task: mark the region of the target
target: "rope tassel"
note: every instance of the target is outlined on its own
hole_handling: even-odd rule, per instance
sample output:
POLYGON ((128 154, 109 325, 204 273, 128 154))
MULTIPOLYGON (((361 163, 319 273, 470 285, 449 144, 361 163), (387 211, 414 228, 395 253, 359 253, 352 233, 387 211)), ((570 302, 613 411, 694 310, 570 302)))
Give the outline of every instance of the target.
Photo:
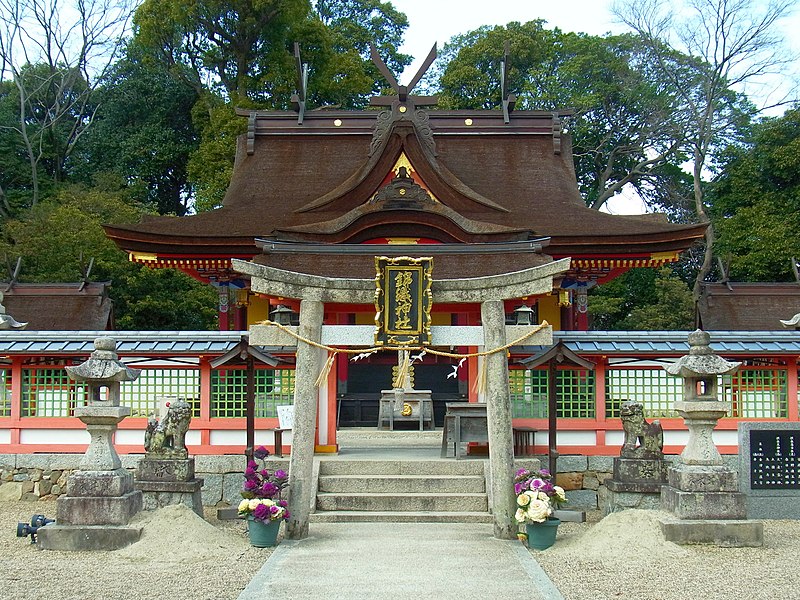
POLYGON ((337 354, 337 352, 329 353, 328 357, 315 383, 316 387, 320 388, 325 384, 334 362, 337 354))
POLYGON ((403 358, 397 371, 397 375, 394 380, 393 385, 394 388, 404 388, 404 384, 410 368, 410 363, 409 352, 405 351, 403 354, 403 358))
POLYGON ((487 388, 488 370, 488 361, 484 358, 481 362, 481 366, 478 370, 474 386, 474 392, 481 394, 485 393, 487 388))

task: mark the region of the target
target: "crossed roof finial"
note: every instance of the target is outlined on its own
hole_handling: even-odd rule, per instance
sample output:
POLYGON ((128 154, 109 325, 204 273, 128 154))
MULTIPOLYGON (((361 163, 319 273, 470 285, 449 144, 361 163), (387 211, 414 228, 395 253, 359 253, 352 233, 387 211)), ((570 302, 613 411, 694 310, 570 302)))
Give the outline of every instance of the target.
POLYGON ((401 86, 380 56, 374 44, 370 43, 370 52, 372 61, 393 89, 397 92, 397 96, 379 96, 370 98, 370 104, 374 106, 392 106, 402 104, 410 104, 412 109, 417 106, 429 106, 437 104, 438 100, 437 96, 418 96, 410 95, 411 91, 427 71, 437 56, 437 49, 435 44, 411 81, 407 86, 401 86))

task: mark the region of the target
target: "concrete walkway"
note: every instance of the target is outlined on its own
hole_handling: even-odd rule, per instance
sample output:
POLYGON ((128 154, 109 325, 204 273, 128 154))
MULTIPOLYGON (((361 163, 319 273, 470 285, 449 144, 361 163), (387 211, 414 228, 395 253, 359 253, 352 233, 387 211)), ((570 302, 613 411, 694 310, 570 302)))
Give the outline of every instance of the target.
POLYGON ((518 541, 495 540, 491 524, 399 523, 312 523, 309 537, 301 541, 283 540, 239 597, 239 600, 297 600, 315 598, 330 600, 362 600, 366 598, 403 599, 435 598, 439 600, 485 600, 489 598, 525 598, 531 600, 564 600, 561 595, 527 549, 518 541))

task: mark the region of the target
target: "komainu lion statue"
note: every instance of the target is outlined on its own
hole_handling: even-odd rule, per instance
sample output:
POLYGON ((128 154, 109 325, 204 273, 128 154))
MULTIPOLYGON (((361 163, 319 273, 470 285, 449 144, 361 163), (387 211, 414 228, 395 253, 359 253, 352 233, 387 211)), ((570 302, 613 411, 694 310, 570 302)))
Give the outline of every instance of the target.
POLYGON ((185 438, 192 415, 192 407, 184 399, 180 398, 168 404, 168 409, 166 414, 160 422, 153 417, 149 418, 145 434, 144 446, 148 455, 170 458, 185 458, 189 455, 185 445, 185 438))
POLYGON ((624 442, 620 454, 623 458, 643 458, 652 459, 663 458, 663 429, 658 419, 649 424, 645 419, 643 413, 643 405, 636 402, 624 402, 621 407, 620 413, 624 434, 624 442))

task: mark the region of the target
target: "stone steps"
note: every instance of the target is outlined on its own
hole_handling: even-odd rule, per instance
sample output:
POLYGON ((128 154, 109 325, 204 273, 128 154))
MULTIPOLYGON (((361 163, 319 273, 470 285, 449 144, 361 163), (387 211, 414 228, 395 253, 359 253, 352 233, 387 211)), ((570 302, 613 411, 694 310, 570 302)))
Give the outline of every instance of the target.
POLYGON ((359 522, 393 522, 397 523, 406 522, 433 523, 493 523, 492 515, 487 512, 468 512, 464 511, 452 512, 418 511, 324 511, 310 514, 310 521, 314 523, 359 522))
POLYGON ((376 474, 372 475, 333 475, 319 476, 319 492, 359 493, 388 493, 392 492, 421 493, 485 493, 485 481, 483 475, 389 475, 376 474))
POLYGON ((491 522, 485 482, 484 461, 424 460, 351 460, 332 459, 320 461, 316 510, 311 516, 311 522, 491 522))
POLYGON ((475 512, 488 511, 488 505, 486 493, 367 493, 334 493, 317 493, 317 509, 322 510, 388 511, 435 512, 475 512))
POLYGON ((473 475, 484 476, 484 460, 449 460, 445 459, 437 460, 353 460, 331 459, 320 461, 320 476, 329 475, 385 475, 389 476, 398 475, 473 475))

